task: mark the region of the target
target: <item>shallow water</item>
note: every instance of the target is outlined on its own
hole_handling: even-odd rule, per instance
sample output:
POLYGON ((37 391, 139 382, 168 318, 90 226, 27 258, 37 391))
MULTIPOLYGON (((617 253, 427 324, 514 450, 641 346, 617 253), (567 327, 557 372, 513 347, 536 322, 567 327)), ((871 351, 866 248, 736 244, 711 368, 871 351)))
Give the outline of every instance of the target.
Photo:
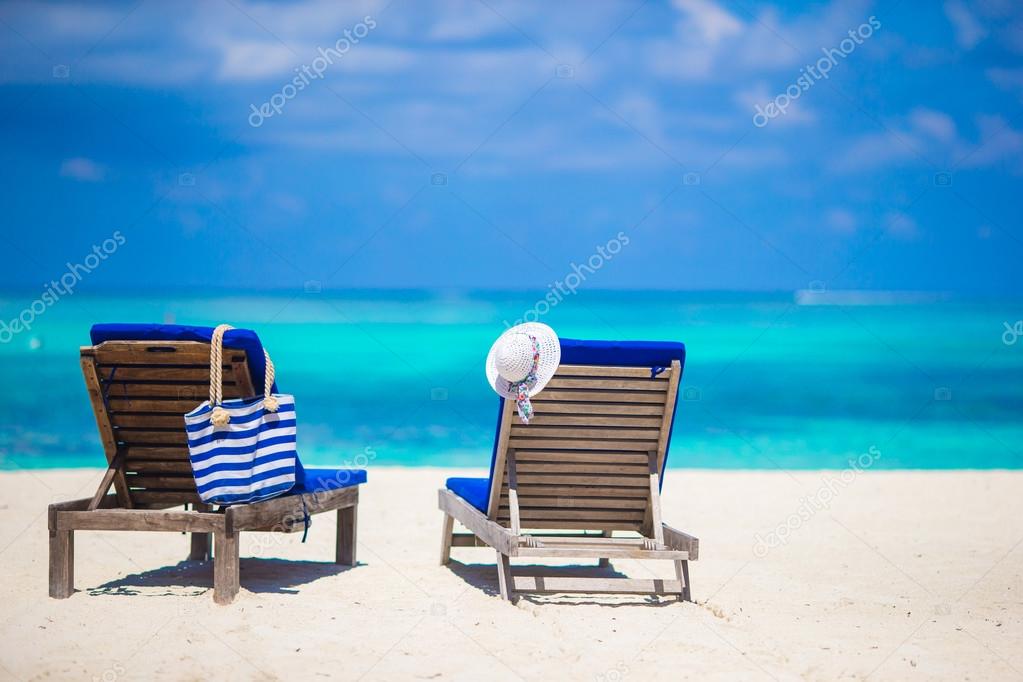
MULTIPOLYGON (((872 447, 881 454, 871 465, 880 468, 1020 468, 1023 464, 1023 340, 1007 346, 1004 327, 1023 317, 1023 302, 932 301, 894 297, 840 297, 840 305, 813 305, 828 298, 787 294, 713 294, 579 291, 540 318, 568 338, 683 340, 688 354, 669 462, 670 466, 727 468, 840 468, 872 447)), ((81 293, 61 300, 36 318, 32 328, 0 346, 6 421, 0 433, 0 469, 99 465, 102 454, 77 361, 78 346, 86 344, 92 322, 171 322, 212 325, 221 322, 257 329, 276 362, 281 389, 297 395, 300 451, 307 463, 353 463, 361 453, 377 464, 487 466, 497 402, 485 380, 482 363, 491 342, 505 326, 535 307, 537 293, 412 292, 306 293, 254 296, 89 297, 81 293)), ((0 301, 4 321, 14 318, 37 294, 5 294, 0 301)))

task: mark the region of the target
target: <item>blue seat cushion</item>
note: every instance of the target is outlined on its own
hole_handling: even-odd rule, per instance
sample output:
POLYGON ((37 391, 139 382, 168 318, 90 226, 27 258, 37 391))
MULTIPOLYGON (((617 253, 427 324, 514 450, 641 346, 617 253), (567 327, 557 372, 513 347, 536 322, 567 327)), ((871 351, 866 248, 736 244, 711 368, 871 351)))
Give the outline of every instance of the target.
MULTIPOLYGON (((90 335, 93 346, 107 341, 186 341, 211 342, 213 327, 181 325, 149 324, 108 323, 92 325, 90 335)), ((246 329, 231 329, 226 332, 223 339, 223 347, 245 351, 254 389, 257 395, 264 393, 265 369, 265 361, 262 343, 254 331, 246 329)), ((277 392, 276 382, 271 391, 277 392)))
POLYGON ((451 477, 447 479, 445 484, 447 488, 485 514, 489 499, 490 479, 483 478, 451 477))
POLYGON ((359 469, 331 468, 306 468, 300 465, 296 474, 296 485, 290 492, 295 493, 324 492, 362 484, 367 482, 367 470, 359 469))

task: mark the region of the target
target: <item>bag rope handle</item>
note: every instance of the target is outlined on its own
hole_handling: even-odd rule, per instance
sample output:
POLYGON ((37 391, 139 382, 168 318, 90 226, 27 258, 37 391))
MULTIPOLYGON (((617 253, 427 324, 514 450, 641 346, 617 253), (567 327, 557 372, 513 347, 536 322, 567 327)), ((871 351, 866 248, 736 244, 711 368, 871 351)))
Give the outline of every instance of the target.
MULTIPOLYGON (((212 408, 211 421, 214 426, 224 426, 230 422, 230 414, 220 405, 223 401, 222 368, 223 337, 226 331, 234 328, 230 324, 221 324, 214 329, 211 339, 210 368, 210 394, 209 401, 212 408)), ((275 367, 268 353, 264 347, 265 368, 264 389, 264 408, 271 412, 276 412, 279 408, 278 400, 271 392, 275 375, 275 367)))

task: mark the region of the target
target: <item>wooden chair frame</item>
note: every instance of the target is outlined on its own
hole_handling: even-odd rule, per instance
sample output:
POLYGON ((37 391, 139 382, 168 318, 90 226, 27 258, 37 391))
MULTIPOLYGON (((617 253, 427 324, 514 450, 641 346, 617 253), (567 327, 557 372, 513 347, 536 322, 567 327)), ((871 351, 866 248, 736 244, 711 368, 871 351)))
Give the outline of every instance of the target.
POLYGON ((660 473, 663 469, 682 365, 676 361, 656 378, 645 368, 562 365, 546 389, 533 400, 536 415, 529 426, 517 426, 513 401, 505 400, 487 515, 447 489, 439 490, 439 507, 444 514, 440 562, 447 565, 453 547, 492 547, 497 555, 499 591, 503 599, 512 600, 516 592, 561 593, 628 593, 674 595, 691 602, 689 561, 699 559, 699 539, 661 522, 660 473), (675 580, 512 575, 510 557, 599 559, 602 567, 616 558, 669 560, 675 563, 675 580), (582 493, 597 496, 619 489, 628 473, 629 484, 634 486, 645 455, 645 491, 632 487, 633 500, 645 499, 643 511, 619 512, 589 508, 555 514, 539 506, 523 519, 520 478, 542 486, 545 476, 564 487, 546 487, 578 505, 582 493), (518 458, 528 452, 535 463, 527 467, 518 458), (469 533, 454 533, 455 520, 467 528, 469 533), (638 537, 614 536, 620 530, 633 531, 638 537), (523 527, 540 527, 536 532, 524 532, 523 527), (645 377, 663 384, 643 384, 645 377), (629 427, 640 422, 646 430, 629 427))
MULTIPOLYGON (((229 604, 240 589, 239 537, 242 531, 271 532, 294 532, 305 529, 304 516, 337 510, 336 564, 355 566, 358 486, 335 487, 248 504, 233 505, 217 511, 199 501, 190 469, 182 415, 205 397, 209 379, 209 344, 198 342, 112 341, 80 348, 80 362, 109 467, 92 497, 49 505, 49 596, 67 599, 74 591, 74 532, 79 530, 188 532, 191 536, 189 560, 208 560, 212 552, 214 563, 214 602, 229 604), (110 408, 116 399, 118 409, 110 408)), ((225 398, 254 394, 244 352, 224 348, 225 398)))

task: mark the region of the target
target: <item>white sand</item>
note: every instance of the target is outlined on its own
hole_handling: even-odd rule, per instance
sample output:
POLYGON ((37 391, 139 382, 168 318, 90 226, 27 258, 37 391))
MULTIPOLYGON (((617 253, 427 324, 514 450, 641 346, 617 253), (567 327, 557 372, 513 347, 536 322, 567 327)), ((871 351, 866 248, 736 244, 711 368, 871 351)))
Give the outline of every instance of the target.
MULTIPOLYGON (((188 539, 178 534, 79 532, 76 537, 76 595, 60 601, 47 598, 46 503, 89 494, 100 476, 99 470, 0 473, 0 679, 352 679, 579 680, 714 679, 1019 679, 1023 671, 1023 472, 868 472, 841 488, 828 508, 803 519, 785 543, 758 557, 753 538, 771 531, 799 509, 801 497, 817 495, 828 473, 670 471, 666 481, 665 520, 700 537, 702 558, 691 566, 696 605, 641 597, 528 597, 511 606, 497 597, 494 557, 487 549, 457 549, 451 569, 437 565, 440 524, 435 489, 453 470, 377 468, 362 491, 357 567, 341 571, 331 563, 334 515, 317 516, 306 545, 296 536, 243 535, 242 590, 233 606, 216 606, 211 599, 211 565, 178 563, 187 554, 188 539)), ((674 576, 670 563, 621 561, 613 567, 630 576, 674 576)))

